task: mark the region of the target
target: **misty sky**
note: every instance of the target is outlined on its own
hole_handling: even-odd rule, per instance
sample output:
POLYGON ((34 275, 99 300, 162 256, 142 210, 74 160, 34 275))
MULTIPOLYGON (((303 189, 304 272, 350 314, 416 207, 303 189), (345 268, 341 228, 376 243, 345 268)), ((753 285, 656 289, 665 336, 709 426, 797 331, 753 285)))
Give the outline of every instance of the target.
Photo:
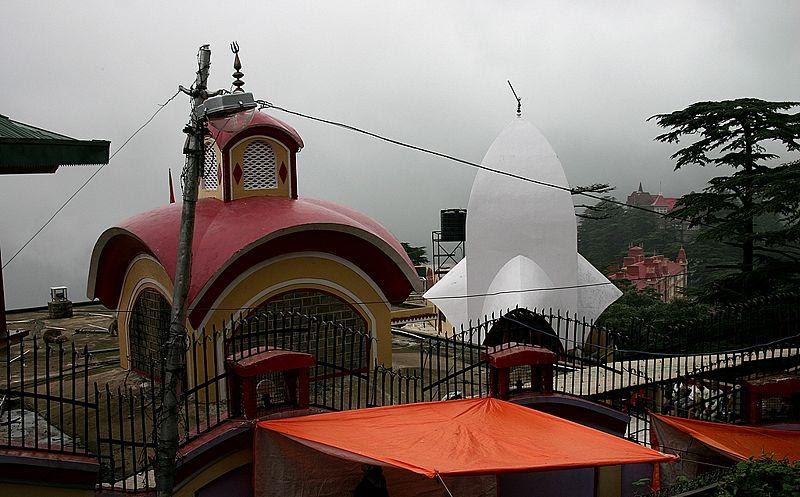
MULTIPOLYGON (((541 129, 558 153, 572 185, 607 182, 618 187, 614 195, 623 198, 642 180, 648 190, 674 195, 701 188, 711 172, 695 169, 673 173, 669 158, 676 146, 652 142, 659 129, 645 119, 654 114, 678 109, 696 101, 746 97, 780 100, 800 100, 800 3, 791 1, 617 2, 520 1, 516 2, 186 2, 4 1, 0 48, 0 115, 79 138, 109 139, 113 152, 178 86, 194 80, 197 46, 209 42, 213 51, 210 87, 231 87, 231 40, 239 41, 246 90, 285 107, 359 126, 478 162, 494 138, 515 114, 515 103, 505 81, 510 78, 523 100, 523 115, 541 129)), ((180 96, 143 130, 4 272, 8 309, 46 304, 49 286, 67 284, 73 301, 85 300, 89 257, 96 238, 105 229, 134 214, 168 202, 167 168, 179 176, 189 98, 180 96)), ((307 145, 298 156, 299 195, 331 200, 362 210, 386 225, 399 239, 428 245, 441 208, 466 207, 474 170, 334 128, 275 112, 299 131, 307 145)), ((0 176, 0 244, 4 263, 95 168, 67 166, 54 175, 0 176)))

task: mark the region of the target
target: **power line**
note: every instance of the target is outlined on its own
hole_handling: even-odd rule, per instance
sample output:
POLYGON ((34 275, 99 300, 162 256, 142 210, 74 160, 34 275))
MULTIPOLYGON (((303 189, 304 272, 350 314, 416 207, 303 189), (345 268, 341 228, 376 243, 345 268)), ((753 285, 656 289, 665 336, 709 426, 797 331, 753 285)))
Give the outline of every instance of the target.
MULTIPOLYGON (((472 298, 494 296, 506 294, 510 294, 525 293, 543 291, 554 291, 572 289, 588 288, 600 286, 615 285, 613 281, 605 281, 605 282, 578 284, 553 287, 545 287, 516 290, 508 290, 492 292, 471 294, 450 296, 432 297, 426 299, 431 301, 450 299, 455 299, 472 298)), ((647 281, 666 280, 672 278, 680 278, 684 273, 680 273, 676 275, 666 275, 649 277, 627 278, 622 278, 618 281, 628 281, 633 282, 646 280, 647 281)), ((686 275, 688 279, 689 272, 687 270, 686 275)))
MULTIPOLYGON (((524 293, 543 291, 556 290, 573 289, 606 285, 614 285, 614 281, 606 282, 570 285, 558 287, 546 287, 516 290, 511 290, 488 293, 480 293, 465 295, 461 295, 438 297, 431 299, 424 299, 421 295, 419 300, 431 300, 452 299, 473 298, 485 296, 491 296, 503 294, 524 293)), ((217 311, 215 310, 232 311, 251 309, 238 307, 234 308, 209 307, 196 307, 189 310, 217 311)), ((680 277, 680 275, 666 275, 653 277, 631 278, 625 278, 626 281, 653 280, 657 280, 680 277)), ((374 301, 351 301, 352 304, 385 304, 390 305, 393 303, 387 300, 376 300, 374 301)), ((125 313, 134 311, 130 310, 115 310, 111 312, 125 313)), ((85 311, 75 310, 74 313, 92 313, 92 311, 85 311)))
POLYGON ((131 134, 113 154, 109 158, 108 162, 99 166, 78 188, 75 192, 70 195, 61 205, 33 235, 18 249, 2 267, 4 269, 35 239, 74 198, 87 186, 122 149, 143 129, 181 92, 178 91, 166 100, 163 104, 159 104, 159 108, 135 131, 131 134))
MULTIPOLYGON (((529 293, 543 291, 554 291, 570 289, 576 289, 609 285, 615 285, 611 280, 605 282, 570 285, 555 287, 544 287, 514 290, 509 290, 493 292, 446 296, 430 298, 427 299, 420 297, 420 300, 428 300, 461 299, 494 296, 505 294, 529 293)), ((203 311, 236 311, 253 309, 238 307, 234 308, 216 307, 191 307, 190 311, 200 310, 203 311)), ((653 281, 679 277, 682 275, 665 275, 652 277, 630 278, 624 278, 624 280, 633 282, 643 280, 653 281)), ((367 305, 372 304, 385 304, 389 305, 394 304, 387 300, 375 300, 371 301, 348 301, 353 304, 367 305)), ((134 311, 130 310, 117 310, 112 312, 125 313, 130 313, 134 311)), ((80 313, 85 311, 75 310, 74 312, 80 313)))
MULTIPOLYGON (((693 355, 700 356, 711 355, 716 356, 747 353, 758 349, 765 348, 795 339, 800 338, 800 333, 784 337, 767 342, 760 343, 739 348, 719 351, 688 353, 679 355, 675 353, 666 353, 632 349, 623 349, 605 346, 598 344, 591 344, 592 348, 602 349, 618 353, 636 354, 667 358, 693 355)), ((505 319, 528 329, 542 334, 545 331, 534 327, 529 324, 515 319, 506 315, 504 315, 497 319, 505 319)), ((258 310, 258 307, 248 308, 190 308, 190 312, 194 310, 217 311, 245 311, 258 310)), ((567 343, 586 344, 575 339, 570 339, 567 337, 562 339, 567 343)), ((111 311, 118 314, 133 313, 133 309, 111 311)), ((74 314, 96 314, 89 311, 84 311, 75 309, 74 314)), ((353 304, 383 303, 386 301, 376 301, 374 302, 349 302, 353 304)), ((703 370, 708 365, 702 366, 691 372, 699 372, 703 370)), ((634 375, 646 378, 649 377, 630 371, 634 375)), ((637 362, 637 359, 631 359, 626 362, 637 362)), ((720 363, 728 359, 720 359, 720 363)), ((107 318, 113 318, 113 316, 107 316, 107 318)))
MULTIPOLYGON (((448 299, 460 299, 473 298, 506 294, 525 293, 543 291, 553 291, 597 286, 608 285, 614 285, 610 281, 608 282, 577 285, 571 285, 556 287, 546 287, 516 290, 512 290, 493 292, 487 293, 437 297, 425 299, 433 301, 448 299)), ((216 311, 220 310, 227 311, 236 311, 250 309, 245 308, 195 307, 191 307, 190 312, 195 310, 210 311, 216 311)), ((361 304, 365 305, 372 304, 392 304, 392 302, 385 300, 375 300, 373 301, 347 301, 351 304, 361 304)), ((114 312, 134 312, 130 310, 119 310, 114 312)))
MULTIPOLYGON (((641 206, 628 204, 610 197, 605 197, 587 192, 580 188, 570 188, 519 175, 491 167, 454 156, 384 136, 352 125, 307 114, 285 108, 264 100, 255 100, 263 108, 270 108, 310 120, 342 128, 402 147, 439 157, 464 165, 527 182, 568 192, 572 195, 580 195, 602 202, 606 202, 624 207, 649 213, 670 220, 675 220, 671 215, 641 206)), ((705 228, 715 228, 715 226, 696 220, 692 220, 694 225, 705 228)), ((756 247, 756 250, 764 250, 764 247, 756 247)), ((794 163, 788 163, 784 165, 791 165, 794 163)))
MULTIPOLYGON (((578 188, 570 188, 519 175, 487 166, 454 156, 384 136, 352 125, 307 114, 285 108, 264 100, 255 100, 263 108, 270 108, 307 119, 342 128, 402 147, 407 148, 439 157, 458 163, 490 172, 535 184, 568 192, 572 195, 579 195, 603 202, 603 201, 620 206, 645 212, 667 219, 674 220, 669 214, 656 211, 643 206, 633 205, 611 198, 593 194, 578 188)), ((694 225, 706 228, 715 228, 715 226, 695 220, 694 225)))
MULTIPOLYGON (((608 199, 579 190, 560 186, 500 170, 469 161, 453 156, 396 140, 346 124, 305 114, 278 106, 263 100, 256 101, 263 107, 272 108, 301 117, 350 130, 376 138, 397 145, 444 158, 466 165, 543 186, 557 189, 599 200, 606 201, 652 213, 664 217, 668 216, 649 209, 635 205, 629 206, 613 199, 608 199)), ((613 285, 609 280, 605 282, 554 287, 547 287, 519 290, 511 290, 477 294, 437 297, 430 300, 471 298, 542 291, 551 291, 613 285)), ((97 169, 10 258, 3 267, 7 267, 50 223, 66 205, 108 164, 104 164, 97 169)), ((180 93, 180 89, 166 101, 109 157, 109 162, 145 127, 156 117, 158 113, 180 93)), ((665 275, 661 277, 626 279, 630 281, 673 278, 680 275, 665 275)), ((376 301, 372 302, 358 302, 359 304, 382 303, 390 303, 385 301, 376 301)), ((239 310, 229 309, 207 308, 206 310, 239 310)))
MULTIPOLYGON (((507 294, 529 293, 543 291, 553 291, 584 288, 601 286, 614 285, 612 281, 604 282, 559 286, 555 287, 544 287, 514 290, 510 290, 482 293, 436 297, 424 299, 432 301, 450 299, 463 299, 502 295, 507 294)), ((202 310, 206 311, 215 310, 237 311, 249 308, 192 307, 189 311, 198 310, 202 310)), ((376 300, 372 301, 348 301, 352 304, 392 304, 392 302, 385 300, 376 300)), ((662 279, 679 277, 681 275, 666 275, 661 277, 625 279, 630 281, 662 279)), ((134 312, 131 310, 120 310, 114 312, 134 312)))
MULTIPOLYGON (((738 354, 749 352, 761 348, 769 347, 783 342, 800 338, 800 333, 794 335, 783 337, 769 342, 761 343, 741 348, 710 352, 686 353, 681 356, 698 355, 713 355, 717 356, 721 355, 738 354)), ((623 349, 605 346, 598 344, 591 344, 592 348, 607 350, 613 352, 627 354, 637 354, 668 358, 678 356, 674 353, 658 352, 631 349, 623 349)), ((541 330, 521 321, 512 318, 506 315, 500 317, 533 331, 540 333, 546 333, 546 330, 541 330)), ((585 342, 581 342, 576 339, 562 338, 566 343, 585 344, 585 342)), ((630 362, 637 362, 639 359, 631 359, 630 362)))
POLYGON ((264 100, 255 100, 263 108, 270 108, 307 119, 342 128, 402 147, 439 157, 461 164, 497 174, 546 187, 565 191, 573 195, 580 195, 597 200, 603 201, 646 212, 662 217, 672 219, 668 214, 658 212, 648 208, 636 205, 630 205, 615 199, 592 194, 577 188, 570 188, 538 180, 491 167, 454 156, 391 138, 348 124, 310 115, 282 107, 264 100))
MULTIPOLYGON (((600 201, 605 201, 655 214, 664 217, 669 216, 640 206, 626 204, 617 200, 594 195, 584 191, 561 186, 522 176, 486 166, 453 156, 396 140, 354 126, 305 114, 278 106, 263 100, 256 100, 261 106, 271 108, 312 120, 354 131, 392 144, 430 154, 473 167, 546 187, 554 188, 574 194, 582 195, 600 201)), ((87 178, 84 182, 10 258, 1 268, 5 268, 31 243, 78 194, 84 188, 102 171, 107 164, 103 164, 87 178)), ((168 99, 130 136, 124 142, 109 158, 109 162, 145 127, 181 92, 179 90, 168 99)))
MULTIPOLYGON (((270 108, 310 120, 356 132, 395 145, 446 159, 461 164, 486 171, 546 187, 568 192, 572 195, 581 195, 588 198, 617 205, 624 207, 649 213, 666 219, 675 220, 669 214, 660 212, 641 206, 628 204, 610 197, 605 197, 590 193, 580 188, 569 188, 501 170, 454 156, 391 138, 348 124, 311 115, 285 108, 264 100, 255 100, 263 108, 270 108)), ((715 228, 715 226, 694 219, 693 224, 700 227, 709 228, 715 228)), ((756 250, 764 250, 764 247, 756 247, 756 250)))

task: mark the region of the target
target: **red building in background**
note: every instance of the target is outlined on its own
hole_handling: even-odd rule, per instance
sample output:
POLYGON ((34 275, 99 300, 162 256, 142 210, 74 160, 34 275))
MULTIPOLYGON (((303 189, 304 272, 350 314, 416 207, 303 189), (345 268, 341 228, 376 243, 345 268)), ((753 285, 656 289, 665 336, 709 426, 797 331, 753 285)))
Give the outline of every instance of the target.
POLYGON ((621 269, 607 277, 611 280, 629 280, 634 287, 640 291, 649 288, 656 290, 664 301, 668 302, 679 296, 688 283, 688 262, 685 250, 681 247, 675 262, 662 255, 645 256, 644 248, 640 246, 631 246, 628 250, 628 255, 624 258, 621 269))
POLYGON ((633 206, 649 208, 661 214, 667 214, 673 210, 678 199, 674 197, 666 197, 661 193, 654 195, 644 190, 641 181, 638 190, 633 192, 627 197, 626 204, 633 206))

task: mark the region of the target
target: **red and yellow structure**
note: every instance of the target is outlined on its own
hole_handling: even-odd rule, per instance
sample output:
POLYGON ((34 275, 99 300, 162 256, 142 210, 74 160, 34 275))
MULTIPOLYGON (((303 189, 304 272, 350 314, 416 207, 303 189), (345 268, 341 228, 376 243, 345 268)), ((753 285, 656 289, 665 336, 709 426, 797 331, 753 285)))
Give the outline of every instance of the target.
MULTIPOLYGON (((229 326, 232 318, 245 317, 261 309, 276 310, 294 309, 309 315, 325 315, 345 325, 370 333, 377 340, 372 359, 391 364, 390 305, 402 302, 420 283, 413 266, 398 240, 380 224, 359 212, 327 201, 298 198, 296 155, 304 145, 300 136, 291 126, 258 110, 248 109, 209 121, 204 167, 196 213, 192 271, 188 299, 187 330, 197 336, 229 326)), ((87 294, 117 312, 121 362, 124 368, 141 369, 149 356, 157 355, 165 320, 169 319, 176 259, 181 204, 173 204, 142 213, 102 233, 92 252, 87 294)))

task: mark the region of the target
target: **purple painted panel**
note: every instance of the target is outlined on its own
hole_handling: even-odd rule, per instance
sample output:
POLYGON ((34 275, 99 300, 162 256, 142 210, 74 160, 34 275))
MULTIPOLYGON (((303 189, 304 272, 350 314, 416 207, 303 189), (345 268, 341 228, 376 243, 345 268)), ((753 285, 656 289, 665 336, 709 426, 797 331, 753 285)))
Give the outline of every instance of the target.
POLYGON ((559 496, 582 497, 594 497, 595 488, 595 468, 591 468, 523 473, 515 473, 498 475, 498 496, 503 497, 546 497, 559 496))
POLYGON ((247 464, 222 475, 222 476, 203 487, 195 493, 195 497, 230 497, 234 496, 241 497, 253 497, 252 482, 252 464, 247 464))
POLYGON ((622 470, 621 485, 622 497, 631 497, 648 494, 651 490, 650 484, 653 476, 653 465, 648 463, 643 464, 637 464, 623 465, 622 470), (642 485, 634 485, 634 482, 642 481, 643 479, 647 479, 649 483, 642 485))

